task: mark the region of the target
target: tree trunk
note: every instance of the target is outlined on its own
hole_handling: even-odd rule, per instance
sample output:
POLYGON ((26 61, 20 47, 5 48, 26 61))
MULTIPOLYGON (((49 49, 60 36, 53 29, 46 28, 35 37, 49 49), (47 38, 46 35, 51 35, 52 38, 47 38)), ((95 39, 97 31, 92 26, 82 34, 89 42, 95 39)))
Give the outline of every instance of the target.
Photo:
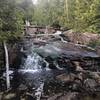
POLYGON ((69 9, 68 4, 68 0, 65 0, 65 13, 67 16, 67 21, 69 21, 69 9))
POLYGON ((3 45, 4 43, 5 56, 6 68, 6 79, 7 91, 10 87, 10 83, 9 70, 9 62, 8 51, 6 42, 4 40, 3 45))

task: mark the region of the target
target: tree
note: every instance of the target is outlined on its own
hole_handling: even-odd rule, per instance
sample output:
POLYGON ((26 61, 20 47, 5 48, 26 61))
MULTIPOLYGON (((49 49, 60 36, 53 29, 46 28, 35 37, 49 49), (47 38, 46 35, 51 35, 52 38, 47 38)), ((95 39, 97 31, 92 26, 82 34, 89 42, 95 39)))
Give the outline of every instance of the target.
POLYGON ((10 83, 9 72, 9 62, 8 53, 7 44, 8 40, 12 40, 13 38, 13 40, 18 37, 21 32, 21 26, 23 22, 22 20, 22 16, 19 15, 21 14, 16 7, 16 4, 14 0, 3 0, 1 1, 0 2, 0 42, 3 42, 5 54, 5 61, 6 65, 5 63, 6 69, 6 77, 7 89, 11 88, 10 87, 10 83))
POLYGON ((18 17, 20 16, 20 12, 16 12, 18 11, 16 7, 15 1, 13 0, 2 0, 0 3, 0 40, 11 39, 12 37, 16 37, 19 36, 19 35, 21 32, 22 25, 23 21, 22 22, 22 17, 18 17))
POLYGON ((90 0, 82 0, 84 1, 80 0, 76 0, 75 13, 75 23, 74 28, 76 31, 83 32, 87 31, 90 32, 96 33, 98 29, 95 27, 98 27, 97 23, 99 23, 95 20, 97 20, 96 16, 98 15, 97 10, 100 4, 100 0, 92 0, 94 1, 90 0))
POLYGON ((53 25, 51 24, 56 23, 60 24, 60 26, 70 28, 68 29, 72 29, 77 32, 84 32, 88 31, 86 32, 100 33, 99 22, 100 24, 100 19, 99 15, 100 16, 99 12, 100 4, 100 0, 38 0, 38 1, 37 5, 34 6, 34 10, 33 17, 32 22, 33 20, 33 24, 44 25, 44 26, 47 25, 53 25))
MULTIPOLYGON (((23 20, 24 20, 24 23, 26 19, 27 21, 32 22, 32 17, 34 12, 34 5, 33 5, 32 0, 16 0, 17 7, 21 12, 23 14, 23 20)), ((25 24, 25 23, 24 24, 25 24)))

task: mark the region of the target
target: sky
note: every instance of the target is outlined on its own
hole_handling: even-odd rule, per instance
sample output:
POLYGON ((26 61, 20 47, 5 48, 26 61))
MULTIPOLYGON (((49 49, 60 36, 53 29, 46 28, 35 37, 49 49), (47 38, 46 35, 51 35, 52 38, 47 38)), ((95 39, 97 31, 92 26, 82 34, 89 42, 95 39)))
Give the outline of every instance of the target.
POLYGON ((32 0, 33 4, 36 4, 37 2, 37 0, 32 0))

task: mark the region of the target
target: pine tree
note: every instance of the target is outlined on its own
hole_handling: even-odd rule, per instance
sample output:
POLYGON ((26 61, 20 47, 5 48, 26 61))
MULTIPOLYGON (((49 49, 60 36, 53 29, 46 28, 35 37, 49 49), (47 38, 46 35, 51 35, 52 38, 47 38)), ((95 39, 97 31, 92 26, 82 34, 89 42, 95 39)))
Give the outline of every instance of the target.
POLYGON ((15 37, 19 36, 19 35, 21 32, 21 27, 23 22, 22 21, 22 17, 18 17, 20 16, 20 13, 16 11, 19 11, 16 9, 16 5, 14 0, 3 0, 1 1, 0 2, 0 40, 9 39, 13 38, 11 37, 15 37))

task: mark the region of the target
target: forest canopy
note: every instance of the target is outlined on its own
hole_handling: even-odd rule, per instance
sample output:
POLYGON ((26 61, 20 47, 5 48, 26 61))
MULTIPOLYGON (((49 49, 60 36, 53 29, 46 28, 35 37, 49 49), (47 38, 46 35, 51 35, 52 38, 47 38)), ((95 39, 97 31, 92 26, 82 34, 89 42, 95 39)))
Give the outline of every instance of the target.
POLYGON ((66 28, 72 29, 78 32, 87 32, 85 31, 96 33, 100 33, 100 11, 99 13, 100 9, 100 0, 38 0, 37 3, 34 8, 34 14, 32 20, 33 18, 32 22, 33 24, 46 25, 58 24, 63 27, 68 27, 66 28))
POLYGON ((20 36, 23 28, 24 23, 25 25, 25 20, 29 20, 31 24, 35 25, 44 26, 50 26, 58 24, 59 25, 62 27, 70 29, 72 29, 77 32, 85 32, 100 33, 100 0, 37 0, 37 3, 33 4, 32 1, 33 0, 1 0, 0 3, 0 40, 7 39, 20 36))

